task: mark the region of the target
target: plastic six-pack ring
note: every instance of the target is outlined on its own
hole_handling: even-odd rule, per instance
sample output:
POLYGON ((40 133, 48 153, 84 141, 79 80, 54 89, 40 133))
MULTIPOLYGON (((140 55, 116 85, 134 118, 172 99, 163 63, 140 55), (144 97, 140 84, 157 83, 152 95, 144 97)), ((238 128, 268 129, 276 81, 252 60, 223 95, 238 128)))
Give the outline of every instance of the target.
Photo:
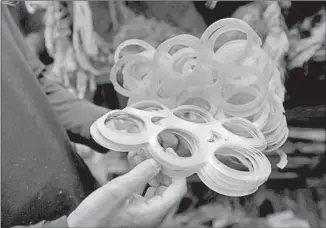
MULTIPOLYGON (((156 48, 144 41, 134 39, 123 42, 117 49, 115 55, 115 64, 111 71, 110 79, 116 91, 124 96, 129 97, 128 106, 122 110, 111 111, 97 120, 91 127, 91 134, 98 143, 109 149, 122 152, 141 151, 147 157, 152 157, 162 165, 164 173, 172 177, 184 178, 196 173, 203 183, 216 192, 230 196, 241 196, 251 194, 268 179, 271 172, 271 165, 264 153, 275 151, 286 141, 289 134, 283 108, 284 92, 279 70, 276 65, 261 48, 261 40, 251 27, 240 19, 228 18, 218 21, 207 28, 201 38, 184 34, 168 39, 156 48), (188 148, 190 156, 184 156, 167 153, 160 143, 160 136, 165 133, 177 136, 183 146, 188 148), (246 34, 246 39, 237 39, 226 42, 216 50, 216 44, 220 37, 231 31, 238 31, 246 34), (120 54, 125 47, 137 45, 145 50, 134 54, 127 54, 120 58, 120 54), (228 164, 224 162, 226 157, 231 157, 228 164), (236 169, 237 166, 244 166, 246 170, 236 169)), ((287 164, 283 162, 278 166, 282 168, 287 164)))

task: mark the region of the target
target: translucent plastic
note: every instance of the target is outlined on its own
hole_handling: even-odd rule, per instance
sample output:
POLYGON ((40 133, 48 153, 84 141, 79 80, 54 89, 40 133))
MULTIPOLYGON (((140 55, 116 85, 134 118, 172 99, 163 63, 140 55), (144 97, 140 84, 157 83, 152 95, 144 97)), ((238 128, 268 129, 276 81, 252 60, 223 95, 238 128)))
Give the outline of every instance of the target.
POLYGON ((118 46, 115 52, 114 59, 115 63, 116 62, 120 59, 120 54, 122 51, 124 49, 129 46, 138 46, 143 48, 145 52, 146 51, 153 51, 156 49, 148 43, 142 40, 136 39, 131 39, 123 42, 118 46))
POLYGON ((237 117, 226 119, 222 122, 216 120, 207 110, 191 105, 183 105, 171 110, 156 101, 149 100, 136 103, 122 110, 111 111, 97 120, 91 128, 91 133, 96 142, 110 149, 123 152, 133 151, 145 148, 150 156, 162 165, 164 173, 172 177, 185 178, 197 172, 202 181, 216 192, 233 196, 242 196, 254 191, 267 179, 271 169, 267 158, 259 150, 266 149, 266 141, 260 130, 252 123, 245 119, 237 117), (161 133, 170 134, 179 137, 179 148, 176 152, 177 156, 166 152, 158 139, 161 133), (242 172, 225 165, 215 158, 216 154, 237 158, 239 162, 248 167, 249 172, 242 172), (185 149, 189 152, 189 156, 181 156, 179 150, 185 149))
MULTIPOLYGON (((173 177, 184 178, 196 173, 208 187, 221 194, 232 196, 241 196, 253 193, 266 181, 271 171, 270 163, 263 153, 269 153, 281 147, 287 139, 289 133, 283 107, 284 95, 285 91, 277 65, 265 52, 261 47, 262 41, 250 26, 240 19, 227 18, 214 23, 205 30, 200 39, 192 35, 182 34, 166 40, 156 48, 143 41, 134 39, 125 41, 117 48, 115 55, 115 64, 112 69, 110 77, 116 91, 129 99, 126 109, 112 111, 97 120, 91 128, 91 134, 98 143, 110 149, 123 152, 146 150, 146 157, 152 157, 162 165, 164 173, 173 177), (167 153, 160 139, 162 134, 171 134, 180 141, 176 154, 167 153), (120 58, 122 50, 130 46, 138 46, 142 48, 139 53, 125 54, 120 58), (238 36, 241 32, 246 38, 238 36)), ((282 162, 278 165, 284 168, 284 154, 282 154, 282 162)))

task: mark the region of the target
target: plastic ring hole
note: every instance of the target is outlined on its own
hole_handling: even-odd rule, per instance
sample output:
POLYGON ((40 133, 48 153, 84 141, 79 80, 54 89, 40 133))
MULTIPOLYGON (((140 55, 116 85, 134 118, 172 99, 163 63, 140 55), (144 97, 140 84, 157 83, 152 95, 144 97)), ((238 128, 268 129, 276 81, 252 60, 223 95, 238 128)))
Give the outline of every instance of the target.
POLYGON ((160 104, 153 102, 140 102, 142 103, 138 103, 131 106, 132 107, 139 110, 151 112, 154 111, 163 111, 164 109, 160 104))
POLYGON ((119 54, 119 59, 123 57, 124 55, 133 54, 138 54, 148 50, 150 49, 147 49, 137 44, 131 44, 133 45, 129 45, 123 48, 119 54))
POLYGON ((159 133, 157 138, 159 143, 166 153, 168 148, 172 148, 176 154, 175 156, 180 157, 187 158, 192 157, 192 152, 196 145, 195 139, 194 139, 188 134, 180 130, 172 129, 166 129, 159 133))
MULTIPOLYGON (((229 28, 229 29, 218 36, 214 35, 217 31, 211 35, 210 39, 214 38, 214 40, 210 40, 210 42, 214 42, 213 47, 214 53, 221 47, 224 45, 228 46, 230 45, 226 45, 231 41, 236 40, 247 40, 247 34, 244 32, 237 30, 233 28, 229 28)), ((229 59, 230 58, 234 58, 234 56, 239 56, 237 55, 231 54, 235 51, 241 53, 244 49, 242 51, 241 47, 240 50, 234 48, 230 50, 226 49, 224 53, 225 53, 225 58, 229 59)), ((223 29, 224 29, 224 27, 220 28, 223 29)), ((232 45, 229 46, 232 47, 232 45)))
POLYGON ((145 123, 139 118, 133 115, 126 113, 120 112, 122 113, 114 113, 110 115, 106 118, 104 122, 106 127, 116 131, 131 134, 136 134, 142 132, 144 129, 145 123))
POLYGON ((162 44, 158 46, 154 55, 154 61, 162 63, 164 55, 168 54, 167 55, 172 57, 171 61, 171 65, 167 66, 170 76, 170 77, 183 78, 188 76, 193 73, 196 69, 198 64, 198 54, 196 48, 199 49, 200 40, 194 37, 181 35, 167 40, 162 43, 162 44), (190 54, 183 54, 185 49, 189 53, 194 52, 190 54), (178 54, 178 52, 182 54, 178 54))
POLYGON ((250 123, 239 120, 232 120, 232 119, 223 123, 222 126, 227 130, 235 135, 239 136, 244 138, 251 139, 255 138, 256 134, 256 128, 253 126, 249 126, 249 124, 250 123))
POLYGON ((253 94, 248 92, 238 92, 227 99, 227 101, 229 104, 236 105, 242 105, 247 104, 255 100, 256 98, 257 97, 253 94))
MULTIPOLYGON (((195 52, 193 54, 185 56, 181 56, 178 60, 177 58, 175 62, 172 66, 173 71, 174 71, 179 74, 188 74, 192 73, 195 69, 197 64, 197 60, 198 58, 195 52)), ((188 47, 184 45, 174 45, 169 52, 169 54, 173 55, 175 52, 188 47)))
POLYGON ((232 169, 240 171, 249 172, 254 169, 251 163, 248 159, 243 156, 242 155, 243 158, 241 160, 231 153, 234 152, 240 155, 239 152, 236 151, 231 148, 221 148, 215 152, 215 158, 220 162, 226 166, 232 169))
POLYGON ((181 108, 177 110, 172 114, 178 118, 184 120, 188 122, 204 124, 205 123, 207 123, 211 121, 209 117, 205 112, 198 109, 194 109, 185 107, 179 107, 181 108))
POLYGON ((177 44, 175 44, 169 49, 167 53, 171 56, 172 56, 178 52, 183 51, 183 49, 191 49, 192 53, 193 52, 192 54, 196 53, 192 50, 193 49, 185 45, 176 43, 177 44))
POLYGON ((223 120, 228 119, 233 117, 235 117, 227 113, 226 113, 221 107, 216 110, 216 111, 213 115, 214 118, 218 120, 222 120, 221 119, 223 120))
POLYGON ((147 88, 151 83, 153 79, 153 66, 152 66, 145 62, 142 62, 135 60, 128 62, 125 66, 122 71, 124 82, 124 86, 130 87, 129 89, 134 88, 132 87, 141 88, 147 88), (124 79, 128 78, 128 81, 124 79))
MULTIPOLYGON (((196 67, 197 61, 197 57, 195 53, 191 53, 193 54, 188 54, 180 57, 177 59, 175 59, 175 61, 172 66, 172 69, 176 72, 180 74, 188 74, 192 72, 196 67)), ((184 46, 183 48, 185 48, 184 46)))
POLYGON ((142 40, 135 39, 131 39, 123 42, 117 47, 114 57, 115 62, 127 55, 136 54, 142 53, 146 51, 154 51, 155 49, 148 43, 142 40))
POLYGON ((140 92, 145 88, 149 87, 152 83, 153 79, 153 73, 155 66, 152 60, 148 58, 140 56, 134 55, 127 55, 118 61, 112 68, 110 74, 110 78, 113 85, 116 91, 124 96, 129 97, 132 93, 136 92, 140 92))
POLYGON ((193 97, 195 98, 190 98, 180 104, 181 105, 191 105, 196 106, 203 109, 207 111, 210 111, 211 110, 211 106, 209 102, 206 100, 202 98, 198 97, 193 97))
POLYGON ((240 88, 236 86, 227 85, 229 86, 223 86, 222 92, 220 94, 222 99, 221 102, 223 103, 225 112, 229 112, 231 114, 238 113, 234 114, 242 117, 246 117, 255 113, 263 106, 264 102, 264 98, 266 97, 268 90, 264 88, 257 84, 252 84, 254 85, 247 86, 240 88))
POLYGON ((163 117, 152 117, 151 120, 152 123, 156 125, 161 125, 161 121, 167 118, 163 117))
POLYGON ((124 82, 124 75, 127 74, 128 74, 128 63, 130 62, 125 62, 118 70, 117 68, 116 75, 116 82, 119 86, 125 90, 126 90, 130 91, 129 90, 126 86, 124 82), (126 67, 127 69, 127 70, 125 69, 126 67))
POLYGON ((226 73, 230 83, 236 85, 246 86, 251 85, 255 82, 257 81, 261 74, 257 69, 253 68, 250 66, 243 66, 245 67, 236 68, 232 69, 227 72, 226 73))

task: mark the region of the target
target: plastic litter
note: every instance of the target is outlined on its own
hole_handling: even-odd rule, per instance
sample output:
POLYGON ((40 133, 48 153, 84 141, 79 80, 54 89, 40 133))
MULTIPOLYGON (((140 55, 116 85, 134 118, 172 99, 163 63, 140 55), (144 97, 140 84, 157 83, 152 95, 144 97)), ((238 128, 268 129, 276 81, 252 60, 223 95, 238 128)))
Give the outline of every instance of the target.
MULTIPOLYGON (((110 78, 116 91, 124 96, 129 97, 128 106, 122 110, 111 111, 98 119, 91 127, 91 133, 95 141, 109 149, 124 152, 141 150, 146 152, 146 156, 154 158, 163 166, 163 172, 172 177, 184 178, 196 173, 204 184, 218 193, 234 197, 252 194, 266 181, 271 173, 271 165, 265 154, 276 150, 286 142, 289 132, 284 114, 282 85, 277 64, 265 52, 261 47, 262 43, 259 37, 250 26, 240 19, 228 18, 216 22, 207 28, 201 38, 185 34, 166 40, 156 48, 141 40, 127 40, 118 47, 115 54, 115 64, 112 68, 110 78), (184 153, 176 150, 177 156, 166 152, 158 139, 162 133, 174 135, 178 138, 184 153), (221 35, 231 31, 240 31, 247 35, 245 40, 238 39, 227 41, 216 50, 215 44, 221 35), (139 46, 145 50, 141 52, 120 56, 121 50, 133 45, 139 46)), ((286 164, 286 154, 281 154, 281 162, 277 165, 282 169, 286 164)))

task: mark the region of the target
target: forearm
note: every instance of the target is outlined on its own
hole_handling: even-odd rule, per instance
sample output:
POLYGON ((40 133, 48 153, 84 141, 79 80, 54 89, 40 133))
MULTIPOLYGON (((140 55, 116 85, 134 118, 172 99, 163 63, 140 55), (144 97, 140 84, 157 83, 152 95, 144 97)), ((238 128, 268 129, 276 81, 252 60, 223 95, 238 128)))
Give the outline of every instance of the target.
POLYGON ((37 228, 41 227, 48 228, 69 228, 66 215, 56 220, 52 221, 43 221, 34 225, 28 226, 15 226, 11 228, 37 228))
POLYGON ((42 87, 47 96, 48 100, 52 106, 54 111, 59 119, 61 123, 67 131, 70 138, 72 142, 83 144, 88 146, 96 151, 104 153, 109 150, 97 144, 92 138, 90 134, 90 126, 101 116, 108 112, 109 110, 105 108, 95 105, 85 100, 80 99, 74 95, 69 92, 59 85, 43 76, 40 76, 39 80, 42 87))

